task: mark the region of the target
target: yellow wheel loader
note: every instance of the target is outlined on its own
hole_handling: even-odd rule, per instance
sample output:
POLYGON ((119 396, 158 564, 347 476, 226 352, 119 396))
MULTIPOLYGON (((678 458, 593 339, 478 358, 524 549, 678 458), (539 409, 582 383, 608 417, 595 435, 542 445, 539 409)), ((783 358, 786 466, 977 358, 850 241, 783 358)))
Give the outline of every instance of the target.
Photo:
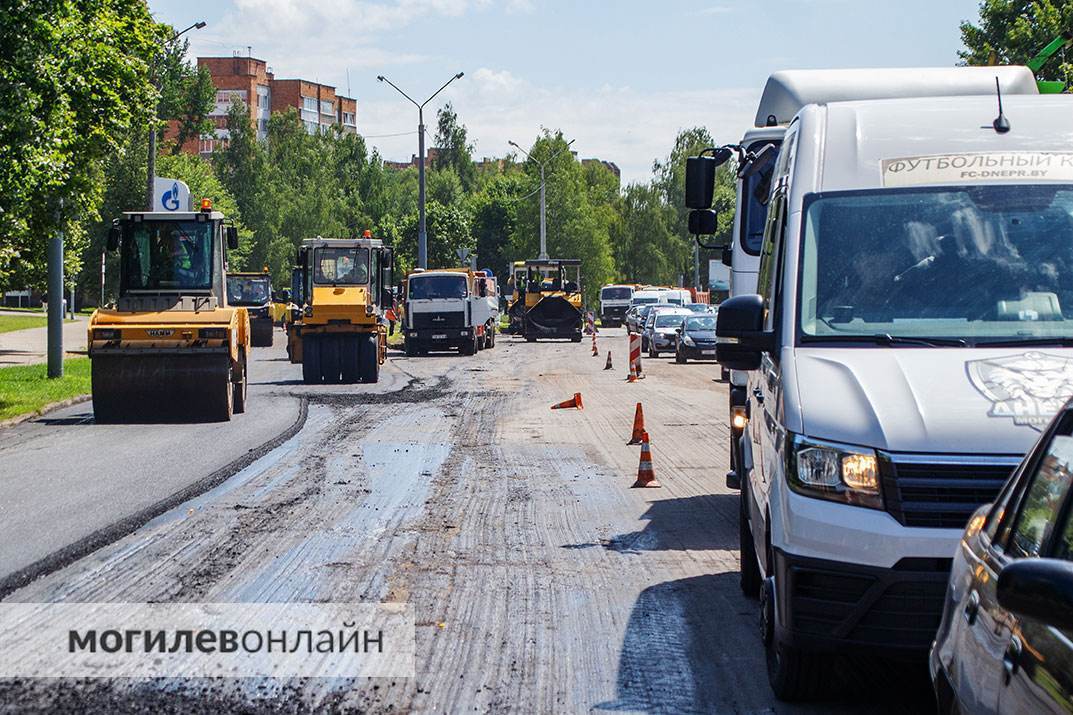
POLYGON ((251 342, 254 347, 273 347, 275 321, 273 315, 272 288, 270 275, 266 272, 261 273, 248 272, 244 273, 227 273, 228 305, 246 308, 251 324, 251 342))
POLYGON ((246 410, 247 362, 250 350, 250 322, 245 308, 227 306, 225 248, 237 248, 237 231, 206 199, 198 212, 129 212, 113 222, 108 238, 108 249, 120 253, 120 293, 115 307, 96 310, 89 321, 88 336, 94 415, 98 422, 174 419, 230 420, 232 413, 246 410))
POLYGON ((386 310, 393 305, 392 283, 393 251, 366 231, 361 239, 306 239, 298 250, 297 263, 301 273, 303 307, 299 316, 288 328, 288 351, 291 362, 301 365, 305 384, 330 383, 376 383, 379 378, 379 367, 386 360, 387 341, 386 310))

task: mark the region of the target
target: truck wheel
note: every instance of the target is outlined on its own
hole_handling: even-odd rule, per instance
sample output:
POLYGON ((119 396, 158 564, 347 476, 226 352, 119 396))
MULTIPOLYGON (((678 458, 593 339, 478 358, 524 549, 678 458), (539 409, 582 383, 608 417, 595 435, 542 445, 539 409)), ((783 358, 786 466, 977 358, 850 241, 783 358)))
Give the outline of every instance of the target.
POLYGON ((323 381, 328 384, 336 384, 340 382, 341 368, 341 355, 340 345, 342 336, 332 335, 326 335, 322 338, 321 353, 321 368, 323 381))
POLYGON ((754 599, 760 595, 762 576, 760 572, 753 539, 748 519, 747 502, 747 488, 743 482, 739 500, 739 546, 740 568, 740 587, 744 595, 754 599))
POLYGON ((374 384, 378 382, 379 372, 379 363, 378 346, 376 335, 364 336, 359 338, 358 358, 359 360, 359 371, 361 382, 368 384, 374 384))
POLYGON ((321 344, 319 336, 306 336, 302 338, 302 362, 303 380, 305 384, 318 384, 322 382, 321 363, 321 344))
POLYGON ((774 577, 767 577, 763 582, 760 594, 760 628, 765 647, 769 684, 778 699, 787 702, 812 701, 822 697, 827 691, 826 683, 830 675, 830 659, 819 654, 805 652, 798 648, 782 642, 775 635, 775 586, 774 577))
POLYGON ((460 346, 459 351, 461 355, 465 355, 467 356, 474 355, 477 349, 477 339, 475 336, 464 341, 460 346))
POLYGON ((525 340, 528 342, 536 342, 537 338, 533 336, 525 336, 525 340))
POLYGON ((248 362, 245 353, 240 353, 240 381, 234 383, 233 388, 234 395, 233 400, 233 413, 238 414, 245 413, 248 388, 248 362))
POLYGON ((404 345, 405 353, 406 357, 413 357, 417 355, 419 351, 414 343, 410 341, 405 341, 404 345))
POLYGON ((496 332, 494 326, 489 333, 489 348, 494 349, 496 340, 495 341, 496 336, 496 332))

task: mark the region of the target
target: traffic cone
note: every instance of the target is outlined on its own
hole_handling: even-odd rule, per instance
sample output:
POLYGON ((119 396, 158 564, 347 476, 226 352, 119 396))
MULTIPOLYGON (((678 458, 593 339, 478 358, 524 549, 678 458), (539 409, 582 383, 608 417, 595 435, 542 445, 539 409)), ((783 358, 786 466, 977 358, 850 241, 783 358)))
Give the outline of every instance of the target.
POLYGON ((635 367, 633 361, 630 361, 629 369, 629 373, 626 382, 631 383, 636 382, 638 378, 635 367))
POLYGON ((604 370, 613 370, 611 352, 609 349, 607 353, 607 358, 604 370))
POLYGON ((644 419, 642 405, 639 401, 636 406, 632 434, 631 438, 627 445, 634 445, 641 444, 645 436, 644 419))
POLYGON ((580 410, 583 409, 583 403, 581 393, 575 393, 572 399, 556 404, 551 407, 552 410, 559 409, 565 409, 576 408, 580 410))
POLYGON ((652 465, 652 460, 648 436, 647 432, 643 432, 642 437, 640 458, 637 479, 631 488, 657 488, 662 486, 656 479, 652 465))

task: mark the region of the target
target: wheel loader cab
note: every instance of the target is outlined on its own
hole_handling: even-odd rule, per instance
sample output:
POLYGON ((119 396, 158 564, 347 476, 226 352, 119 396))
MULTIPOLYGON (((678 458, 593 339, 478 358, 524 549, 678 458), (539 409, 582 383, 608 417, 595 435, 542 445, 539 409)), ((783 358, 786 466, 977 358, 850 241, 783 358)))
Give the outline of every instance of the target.
POLYGON ((295 292, 302 296, 302 311, 288 333, 290 362, 303 364, 303 380, 307 383, 373 383, 378 381, 379 367, 385 360, 387 335, 385 311, 393 305, 392 285, 393 251, 367 232, 362 239, 308 239, 299 248, 295 292))
POLYGON ((226 280, 228 305, 246 307, 251 323, 251 342, 254 347, 269 347, 273 345, 275 320, 273 314, 272 285, 269 273, 228 273, 226 280))
POLYGON ((228 304, 226 289, 226 248, 235 238, 233 226, 227 225, 224 215, 208 207, 198 212, 130 212, 114 222, 108 246, 120 253, 119 297, 114 307, 96 310, 89 322, 88 339, 95 418, 100 422, 185 417, 224 420, 245 409, 247 360, 250 344, 250 325, 247 309, 228 304))

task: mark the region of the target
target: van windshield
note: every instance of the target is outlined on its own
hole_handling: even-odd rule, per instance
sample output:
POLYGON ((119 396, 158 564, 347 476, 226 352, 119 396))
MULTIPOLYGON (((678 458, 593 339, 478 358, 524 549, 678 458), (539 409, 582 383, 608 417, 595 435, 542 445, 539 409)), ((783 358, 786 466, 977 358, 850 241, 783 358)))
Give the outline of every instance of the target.
POLYGON ((1073 185, 1000 185, 827 193, 806 198, 800 285, 800 323, 805 339, 835 340, 865 337, 953 338, 972 344, 1029 342, 1073 337, 1073 185))

